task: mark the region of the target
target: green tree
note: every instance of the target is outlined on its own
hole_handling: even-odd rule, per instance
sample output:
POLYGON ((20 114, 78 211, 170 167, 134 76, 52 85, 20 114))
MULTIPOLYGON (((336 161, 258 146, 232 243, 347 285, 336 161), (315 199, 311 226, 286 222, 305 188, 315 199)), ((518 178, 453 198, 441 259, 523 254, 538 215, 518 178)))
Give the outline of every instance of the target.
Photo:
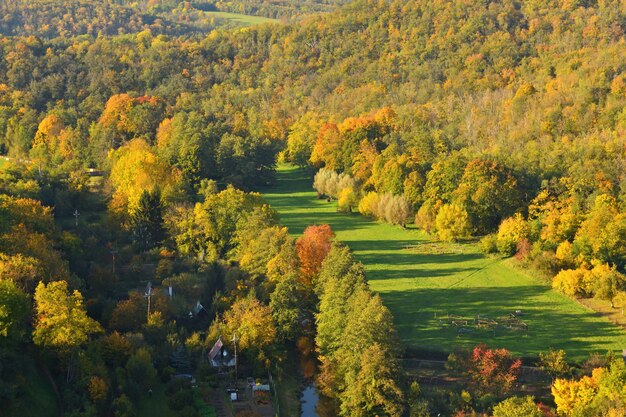
POLYGON ((522 206, 522 202, 520 188, 517 180, 507 168, 502 165, 490 160, 474 160, 467 165, 458 187, 454 193, 454 200, 465 207, 468 213, 472 227, 476 233, 486 233, 494 230, 500 223, 502 219, 508 217, 522 206))
POLYGON ((131 355, 126 364, 126 371, 131 382, 136 386, 140 387, 145 390, 150 388, 155 381, 157 375, 157 371, 154 367, 152 357, 149 351, 145 348, 139 348, 136 352, 131 355))
POLYGON ((543 417, 544 415, 532 397, 528 396, 524 397, 511 397, 497 404, 493 410, 493 417, 543 417))
POLYGON ((276 326, 278 339, 282 341, 295 341, 302 330, 302 322, 306 317, 307 313, 306 308, 306 300, 311 298, 306 294, 306 290, 299 278, 294 272, 283 277, 276 285, 276 287, 270 296, 270 308, 272 312, 272 317, 276 326))
POLYGON ((19 289, 14 282, 4 279, 0 279, 0 346, 9 343, 19 341, 26 332, 27 328, 28 318, 30 312, 29 299, 26 293, 19 289))
POLYGON ((132 211, 130 220, 133 240, 142 250, 148 250, 160 244, 165 237, 165 232, 163 224, 163 207, 160 190, 158 188, 151 191, 144 190, 141 194, 137 207, 132 211))
POLYGON ((404 415, 405 407, 405 400, 404 393, 398 380, 399 366, 393 355, 378 343, 374 343, 361 353, 360 360, 361 366, 355 380, 348 382, 346 390, 341 395, 341 407, 342 415, 359 417, 380 416, 399 417, 404 415))

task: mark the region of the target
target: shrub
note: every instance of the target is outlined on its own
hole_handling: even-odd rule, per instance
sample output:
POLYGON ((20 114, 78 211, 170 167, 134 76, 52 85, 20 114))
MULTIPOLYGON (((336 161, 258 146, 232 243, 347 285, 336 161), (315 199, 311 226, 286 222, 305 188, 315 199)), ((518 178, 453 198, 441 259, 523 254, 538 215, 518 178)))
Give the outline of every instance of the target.
POLYGON ((529 226, 522 216, 519 213, 514 216, 506 219, 500 224, 497 236, 497 243, 498 251, 504 255, 509 256, 515 254, 519 242, 529 237, 529 226))
POLYGON ((480 239, 479 245, 482 252, 486 254, 492 254, 498 252, 497 243, 497 236, 494 234, 489 234, 480 239))

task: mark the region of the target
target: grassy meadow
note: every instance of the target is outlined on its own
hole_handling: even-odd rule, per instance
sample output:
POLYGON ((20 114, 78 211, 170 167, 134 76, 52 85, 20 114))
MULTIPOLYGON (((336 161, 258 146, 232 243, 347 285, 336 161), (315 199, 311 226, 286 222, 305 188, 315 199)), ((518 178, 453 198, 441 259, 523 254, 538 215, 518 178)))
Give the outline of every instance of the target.
POLYGON ((207 16, 231 21, 241 26, 249 26, 271 22, 278 22, 277 20, 260 16, 256 16, 234 13, 225 12, 217 11, 213 11, 209 12, 204 12, 207 16))
POLYGON ((280 213, 280 221, 296 236, 309 224, 330 224, 338 239, 349 245, 358 260, 365 264, 371 288, 380 294, 394 316, 395 324, 402 340, 408 348, 441 351, 450 351, 457 347, 469 347, 483 341, 492 347, 506 347, 517 355, 530 357, 551 347, 565 349, 572 359, 582 359, 590 353, 626 349, 626 332, 599 315, 551 289, 545 282, 513 266, 513 260, 483 257, 475 243, 450 244, 433 241, 424 232, 412 228, 406 229, 377 222, 357 214, 336 213, 336 203, 318 199, 311 187, 312 180, 307 174, 295 167, 281 166, 277 173, 277 183, 272 187, 264 190, 264 197, 280 213), (529 326, 527 331, 521 330, 464 328, 452 326, 446 316, 451 315, 470 320, 478 316, 494 319, 507 316, 517 310, 523 311, 520 319, 529 326))

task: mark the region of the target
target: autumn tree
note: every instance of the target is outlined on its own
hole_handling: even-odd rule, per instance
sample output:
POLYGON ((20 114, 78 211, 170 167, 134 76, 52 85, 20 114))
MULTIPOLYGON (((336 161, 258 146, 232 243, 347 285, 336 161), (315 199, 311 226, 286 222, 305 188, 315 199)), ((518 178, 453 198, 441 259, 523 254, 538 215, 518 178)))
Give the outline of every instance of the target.
POLYGON ((467 360, 467 367, 466 371, 471 379, 473 388, 479 395, 488 394, 502 395, 510 391, 517 380, 521 366, 521 360, 513 358, 508 350, 504 349, 489 349, 485 344, 477 346, 471 351, 467 360))
POLYGON ((140 199, 144 191, 154 192, 157 188, 161 191, 163 199, 167 201, 178 193, 180 175, 179 171, 158 158, 152 151, 147 143, 141 139, 134 139, 111 154, 111 169, 110 180, 114 190, 110 206, 113 211, 119 214, 128 215, 132 213, 138 208, 140 199))
POLYGON ((514 216, 506 219, 500 224, 497 235, 497 246, 500 253, 508 256, 513 255, 517 249, 519 243, 524 239, 528 238, 530 231, 527 223, 523 217, 519 213, 514 216))
POLYGON ((102 331, 100 324, 86 315, 82 294, 77 289, 69 294, 66 281, 54 281, 47 285, 41 281, 37 286, 34 297, 35 305, 35 321, 33 333, 33 341, 38 345, 62 353, 68 353, 86 343, 91 335, 102 331))
POLYGON ((224 314, 220 321, 216 321, 211 325, 210 335, 223 335, 222 340, 230 344, 235 334, 237 338, 237 347, 243 351, 250 350, 257 352, 261 352, 275 341, 276 335, 276 328, 272 318, 272 312, 270 307, 264 305, 254 297, 248 297, 237 300, 224 314))
POLYGON ((334 235, 329 225, 308 226, 301 237, 296 242, 296 246, 301 268, 301 278, 307 287, 311 287, 313 281, 319 272, 323 261, 330 250, 332 240, 334 235))
POLYGON ((440 239, 444 241, 457 241, 469 237, 470 233, 470 227, 469 218, 466 210, 461 206, 457 204, 445 204, 440 208, 435 220, 437 234, 440 239))
POLYGON ((549 374, 553 378, 566 376, 570 372, 571 368, 567 361, 565 350, 557 350, 552 348, 546 352, 540 352, 538 366, 545 372, 549 374))
POLYGON ((310 157, 315 144, 318 132, 322 124, 318 115, 308 112, 295 121, 290 128, 287 140, 287 151, 289 156, 289 160, 296 165, 303 167, 307 166, 310 157))
POLYGON ((295 341, 302 331, 302 323, 307 317, 307 306, 306 300, 311 299, 297 274, 292 273, 283 277, 277 284, 270 296, 270 302, 269 306, 272 312, 272 317, 276 325, 278 339, 282 341, 295 341))
POLYGON ((467 165, 458 186, 453 195, 453 200, 466 207, 473 228, 476 233, 483 233, 492 231, 498 226, 501 220, 514 213, 522 204, 520 188, 518 181, 506 167, 493 161, 487 160, 474 160, 467 165))
POLYGON ((533 397, 528 396, 524 397, 511 397, 495 405, 493 412, 493 417, 543 417, 544 415, 539 406, 535 402, 533 397))
POLYGON ((365 416, 381 415, 401 417, 405 413, 405 400, 404 393, 396 378, 399 372, 399 366, 396 359, 378 343, 374 343, 361 353, 360 360, 362 365, 354 381, 350 381, 345 391, 341 396, 341 410, 343 415, 367 417, 365 416))

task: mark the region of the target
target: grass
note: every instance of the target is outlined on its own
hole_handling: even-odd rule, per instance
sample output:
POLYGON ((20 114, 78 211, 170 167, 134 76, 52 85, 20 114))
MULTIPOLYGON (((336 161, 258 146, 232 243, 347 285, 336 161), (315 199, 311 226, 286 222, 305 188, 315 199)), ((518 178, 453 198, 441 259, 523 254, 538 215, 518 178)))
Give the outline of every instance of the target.
POLYGON ((170 417, 172 413, 169 410, 166 399, 165 385, 159 382, 156 382, 153 388, 152 396, 142 395, 138 402, 136 403, 137 417, 170 417))
MULTIPOLYGON (((59 415, 59 407, 53 387, 48 379, 42 371, 36 367, 34 362, 26 361, 24 370, 25 374, 24 379, 18 381, 20 387, 17 389, 23 393, 13 405, 13 408, 6 410, 8 416, 12 415, 26 417, 53 417, 59 415)), ((3 406, 0 406, 0 415, 4 415, 1 411, 3 406)))
POLYGON ((216 17, 215 18, 228 20, 243 26, 249 26, 273 22, 275 23, 279 21, 277 20, 260 16, 256 16, 234 13, 223 12, 215 11, 205 12, 208 16, 216 17))
POLYGON ((391 311, 401 339, 408 348, 449 352, 460 347, 470 347, 482 342, 494 347, 506 347, 516 355, 532 357, 551 347, 566 350, 571 358, 581 360, 591 352, 603 352, 626 348, 626 333, 602 316, 554 291, 541 280, 515 267, 512 260, 484 257, 474 243, 450 244, 434 242, 421 230, 407 229, 376 222, 357 214, 336 213, 336 204, 317 199, 311 188, 311 178, 295 167, 281 166, 278 171, 276 185, 265 190, 264 196, 279 213, 281 222, 296 236, 309 224, 330 224, 338 239, 349 245, 358 260, 365 265, 370 287, 381 295, 385 304, 391 311), (516 311, 523 310, 522 320, 528 325, 528 331, 475 331, 459 334, 458 328, 440 323, 440 319, 448 314, 471 318, 481 315, 494 319, 516 311))

